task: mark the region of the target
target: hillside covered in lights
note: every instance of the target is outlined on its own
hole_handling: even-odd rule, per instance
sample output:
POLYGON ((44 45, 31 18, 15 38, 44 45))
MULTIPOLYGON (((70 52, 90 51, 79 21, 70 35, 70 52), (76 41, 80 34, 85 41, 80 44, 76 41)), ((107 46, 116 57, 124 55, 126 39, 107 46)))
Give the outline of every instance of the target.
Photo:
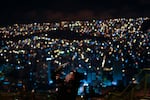
MULTIPOLYGON (((19 91, 25 87, 27 91, 36 90, 51 90, 53 91, 52 87, 53 81, 51 77, 53 71, 63 64, 69 62, 61 71, 61 77, 64 78, 70 71, 75 69, 79 72, 84 74, 85 77, 82 81, 81 87, 79 89, 79 95, 83 94, 83 86, 92 87, 95 93, 101 95, 102 93, 102 89, 113 86, 118 87, 121 83, 124 88, 130 83, 138 83, 138 79, 135 78, 135 75, 139 73, 142 68, 150 68, 150 33, 148 30, 148 26, 142 26, 145 21, 149 21, 148 17, 145 18, 123 18, 103 20, 76 21, 64 21, 48 23, 39 23, 21 24, 17 24, 9 25, 5 27, 0 27, 0 65, 0 90, 5 91, 19 91)), ((88 88, 87 90, 88 94, 89 92, 88 88)))

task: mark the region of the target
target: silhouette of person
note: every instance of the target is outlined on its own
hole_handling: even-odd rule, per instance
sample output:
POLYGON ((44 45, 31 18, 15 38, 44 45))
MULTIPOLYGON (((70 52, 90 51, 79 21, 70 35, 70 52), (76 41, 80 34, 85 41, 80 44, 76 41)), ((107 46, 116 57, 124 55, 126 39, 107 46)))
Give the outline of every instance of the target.
POLYGON ((80 86, 80 80, 83 79, 83 75, 78 72, 77 72, 74 70, 72 71, 67 75, 66 76, 64 81, 64 85, 66 92, 65 90, 64 98, 68 99, 69 100, 76 100, 76 98, 79 86, 80 86))

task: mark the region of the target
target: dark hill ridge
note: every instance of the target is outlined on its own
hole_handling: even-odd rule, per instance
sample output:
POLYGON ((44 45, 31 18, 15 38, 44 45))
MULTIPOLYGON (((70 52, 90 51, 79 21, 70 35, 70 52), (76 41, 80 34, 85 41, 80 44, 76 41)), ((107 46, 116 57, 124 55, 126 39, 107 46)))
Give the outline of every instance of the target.
POLYGON ((65 30, 56 30, 58 31, 54 31, 48 32, 48 36, 51 38, 55 38, 66 39, 70 40, 77 39, 75 40, 89 39, 97 40, 102 41, 109 39, 103 36, 99 37, 97 36, 93 36, 81 33, 73 32, 75 31, 65 30))
POLYGON ((142 25, 141 26, 141 31, 146 32, 150 29, 150 19, 145 21, 144 21, 142 25))
POLYGON ((53 38, 64 39, 71 40, 75 40, 90 39, 94 40, 103 41, 110 39, 103 36, 98 37, 85 34, 81 33, 73 32, 75 31, 65 30, 57 30, 55 31, 41 32, 37 33, 39 32, 31 34, 29 34, 24 36, 20 35, 16 36, 15 37, 11 36, 8 38, 2 38, 1 36, 2 40, 6 41, 4 40, 10 40, 15 41, 22 40, 28 38, 32 38, 34 36, 39 36, 41 34, 48 34, 48 36, 46 37, 53 38))

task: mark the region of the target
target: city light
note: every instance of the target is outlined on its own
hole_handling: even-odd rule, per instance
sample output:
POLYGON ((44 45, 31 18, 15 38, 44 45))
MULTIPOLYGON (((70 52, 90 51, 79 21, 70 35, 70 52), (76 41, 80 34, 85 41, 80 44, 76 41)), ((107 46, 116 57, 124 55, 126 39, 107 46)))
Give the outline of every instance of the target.
MULTIPOLYGON (((89 81, 88 83, 84 82, 84 86, 88 87, 93 86, 94 89, 98 89, 109 86, 118 85, 117 81, 123 80, 123 82, 127 83, 131 81, 136 84, 136 79, 134 76, 139 72, 139 68, 143 67, 142 65, 146 66, 147 57, 150 53, 149 48, 150 35, 148 33, 140 31, 140 28, 143 22, 150 18, 145 18, 128 18, 109 19, 103 20, 81 21, 63 21, 51 23, 39 23, 21 24, 17 24, 11 25, 7 27, 0 27, 0 32, 2 36, 1 42, 2 44, 0 50, 0 61, 1 59, 0 68, 0 72, 6 75, 13 75, 10 77, 15 77, 17 76, 16 80, 22 79, 21 83, 15 84, 20 87, 29 83, 34 91, 41 86, 38 84, 47 85, 45 84, 51 85, 55 82, 51 80, 48 80, 53 73, 58 68, 63 79, 70 71, 77 69, 81 72, 87 77, 84 79, 89 81), (51 33, 52 31, 56 31, 58 30, 68 30, 74 33, 74 34, 67 33, 70 39, 63 38, 60 36, 65 34, 60 33, 54 38, 50 35, 56 35, 51 33), (97 38, 99 39, 92 38, 74 39, 73 38, 78 32, 82 32, 79 34, 97 38), (105 38, 103 41, 101 37, 105 38)), ((9 79, 5 82, 6 76, 0 76, 0 82, 3 82, 4 86, 13 83, 13 80, 9 79)), ((100 90, 96 90, 99 92, 100 94, 100 90)))

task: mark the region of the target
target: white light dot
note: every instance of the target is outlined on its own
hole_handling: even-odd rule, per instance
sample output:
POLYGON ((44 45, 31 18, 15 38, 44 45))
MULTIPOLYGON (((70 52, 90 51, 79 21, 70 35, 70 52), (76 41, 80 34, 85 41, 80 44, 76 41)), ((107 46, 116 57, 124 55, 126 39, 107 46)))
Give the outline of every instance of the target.
POLYGON ((91 66, 88 67, 91 68, 91 66))
POLYGON ((123 74, 125 71, 126 70, 122 70, 123 74))
POLYGON ((6 59, 6 63, 7 62, 10 60, 6 59))
POLYGON ((97 67, 97 71, 98 70, 101 68, 97 67))
POLYGON ((1 53, 1 56, 3 56, 3 53, 1 53))
POLYGON ((31 62, 28 62, 29 65, 31 65, 31 62))
POLYGON ((18 61, 18 64, 20 64, 20 61, 18 61))

